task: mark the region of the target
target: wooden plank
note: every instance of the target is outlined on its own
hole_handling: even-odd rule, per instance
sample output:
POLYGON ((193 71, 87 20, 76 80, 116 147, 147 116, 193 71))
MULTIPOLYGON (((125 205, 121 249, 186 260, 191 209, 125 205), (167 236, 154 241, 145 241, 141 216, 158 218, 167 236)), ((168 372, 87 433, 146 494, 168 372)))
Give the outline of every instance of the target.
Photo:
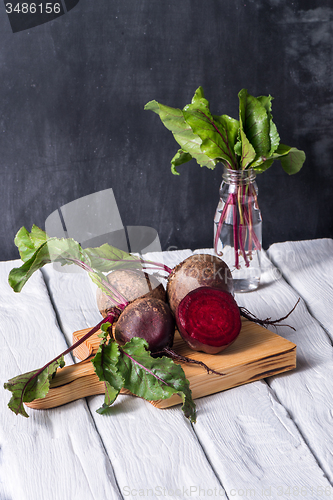
MULTIPOLYGON (((332 392, 333 367, 332 362, 332 341, 316 319, 312 317, 305 302, 301 300, 295 310, 285 322, 296 329, 293 330, 283 325, 278 327, 279 333, 297 344, 297 369, 289 376, 268 378, 266 381, 278 400, 284 407, 295 423, 325 475, 332 484, 333 478, 333 423, 330 415, 333 403, 332 392)), ((299 298, 299 294, 282 278, 281 269, 288 283, 298 283, 298 290, 302 296, 310 296, 308 289, 313 276, 313 269, 309 268, 311 260, 316 263, 317 273, 316 288, 319 280, 324 291, 330 288, 331 303, 327 299, 318 311, 325 309, 331 315, 332 289, 330 281, 332 275, 333 257, 328 251, 333 245, 327 245, 326 241, 319 240, 308 244, 298 242, 282 244, 273 245, 268 253, 275 256, 276 268, 263 254, 262 263, 264 270, 261 281, 261 287, 253 294, 237 294, 237 303, 244 306, 257 316, 277 318, 290 310, 299 298), (318 257, 322 264, 318 266, 318 257)))
POLYGON ((320 323, 324 327, 332 342, 333 342, 332 300, 333 286, 333 239, 324 238, 319 240, 310 240, 293 242, 279 243, 272 245, 268 251, 269 257, 282 275, 287 277, 290 284, 305 301, 310 312, 320 323))
MULTIPOLYGON (((212 355, 191 350, 176 331, 173 349, 179 354, 203 362, 212 369, 223 373, 223 376, 213 373, 208 374, 206 370, 198 365, 187 363, 181 363, 186 376, 190 382, 193 398, 196 399, 244 384, 296 368, 296 345, 274 333, 250 321, 243 319, 241 332, 234 343, 221 353, 212 355)), ((76 365, 59 369, 51 384, 51 389, 45 398, 28 403, 27 406, 37 409, 44 409, 58 406, 83 397, 104 393, 104 383, 100 382, 89 359, 76 365)), ((157 408, 167 408, 180 403, 181 399, 177 394, 168 399, 150 402, 157 408)), ((99 341, 98 332, 86 341, 87 351, 94 352, 99 341)), ((86 329, 74 333, 73 337, 78 340, 86 333, 86 329)))

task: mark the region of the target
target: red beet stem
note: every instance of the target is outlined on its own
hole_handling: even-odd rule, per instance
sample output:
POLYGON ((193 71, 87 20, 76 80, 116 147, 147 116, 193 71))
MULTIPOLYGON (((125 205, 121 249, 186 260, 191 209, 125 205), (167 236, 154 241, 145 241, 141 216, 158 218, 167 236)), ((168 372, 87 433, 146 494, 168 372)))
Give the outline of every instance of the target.
POLYGON ((223 208, 217 228, 215 238, 214 246, 216 254, 218 254, 222 255, 221 251, 219 254, 218 249, 218 244, 220 237, 221 232, 223 223, 226 217, 227 210, 229 206, 232 201, 232 193, 230 193, 226 202, 223 208))
POLYGON ((239 270, 239 264, 238 247, 237 226, 238 228, 237 211, 237 199, 236 194, 233 194, 233 230, 234 242, 235 262, 235 268, 239 270))
POLYGON ((249 265, 249 260, 252 256, 252 247, 254 244, 255 250, 261 250, 261 245, 254 231, 252 216, 252 202, 258 209, 257 197, 254 189, 252 185, 248 186, 241 185, 237 187, 236 193, 230 193, 221 213, 216 232, 214 243, 214 248, 217 255, 222 256, 222 251, 218 252, 218 243, 220 239, 223 224, 225 221, 228 208, 232 208, 233 224, 233 238, 235 261, 235 268, 239 270, 239 253, 243 256, 247 268, 249 265), (248 253, 246 252, 245 243, 247 233, 248 235, 248 253))

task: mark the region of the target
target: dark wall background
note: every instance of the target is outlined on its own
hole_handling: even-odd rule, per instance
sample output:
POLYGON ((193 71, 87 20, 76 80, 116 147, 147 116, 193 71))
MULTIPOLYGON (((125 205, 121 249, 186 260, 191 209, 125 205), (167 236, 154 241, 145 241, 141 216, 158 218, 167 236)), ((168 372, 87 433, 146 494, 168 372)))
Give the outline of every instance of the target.
POLYGON ((189 101, 197 87, 201 84, 215 114, 228 114, 238 119, 238 91, 245 86, 252 95, 270 94, 274 96, 273 113, 282 142, 306 151, 307 160, 300 173, 290 177, 284 173, 278 162, 258 178, 260 208, 263 215, 263 244, 266 249, 272 242, 333 236, 333 199, 331 194, 333 157, 332 131, 333 127, 333 6, 331 0, 206 0, 80 0, 77 6, 65 15, 33 29, 12 33, 4 5, 0 4, 0 207, 0 260, 18 257, 13 240, 18 229, 24 224, 29 230, 34 223, 44 228, 45 218, 59 207, 73 200, 106 188, 113 188, 124 225, 147 225, 158 231, 163 249, 170 247, 189 248, 212 246, 214 213, 217 204, 222 165, 212 171, 198 166, 194 161, 181 167, 181 176, 172 176, 169 163, 178 148, 170 132, 165 129, 157 115, 143 110, 145 103, 153 99, 181 109, 189 101))

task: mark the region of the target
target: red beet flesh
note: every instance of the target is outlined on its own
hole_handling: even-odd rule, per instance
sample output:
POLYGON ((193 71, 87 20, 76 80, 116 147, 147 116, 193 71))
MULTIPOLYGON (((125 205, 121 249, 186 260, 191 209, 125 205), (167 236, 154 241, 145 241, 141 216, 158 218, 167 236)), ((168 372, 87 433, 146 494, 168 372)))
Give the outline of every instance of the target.
POLYGON ((176 320, 179 331, 183 338, 193 350, 205 352, 211 354, 220 352, 227 348, 237 337, 241 329, 241 318, 239 308, 232 295, 228 292, 209 287, 200 287, 188 293, 178 306, 176 313, 176 320))

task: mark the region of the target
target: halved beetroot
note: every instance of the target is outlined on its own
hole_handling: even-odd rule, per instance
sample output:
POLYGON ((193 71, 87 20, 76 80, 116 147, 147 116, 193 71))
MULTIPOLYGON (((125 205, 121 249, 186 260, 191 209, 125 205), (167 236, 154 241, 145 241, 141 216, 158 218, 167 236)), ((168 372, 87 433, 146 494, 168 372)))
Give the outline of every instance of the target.
POLYGON ((227 348, 236 339, 240 332, 241 328, 241 318, 239 308, 233 296, 228 292, 218 289, 210 287, 200 287, 188 293, 179 304, 176 311, 176 321, 178 329, 182 337, 193 350, 206 352, 212 354, 220 352, 227 348))
POLYGON ((167 289, 167 295, 170 307, 173 313, 176 314, 176 309, 183 298, 191 291, 200 287, 210 287, 215 288, 229 292, 233 295, 234 289, 231 271, 225 262, 217 256, 208 254, 194 254, 183 261, 174 268, 168 278, 167 289))

